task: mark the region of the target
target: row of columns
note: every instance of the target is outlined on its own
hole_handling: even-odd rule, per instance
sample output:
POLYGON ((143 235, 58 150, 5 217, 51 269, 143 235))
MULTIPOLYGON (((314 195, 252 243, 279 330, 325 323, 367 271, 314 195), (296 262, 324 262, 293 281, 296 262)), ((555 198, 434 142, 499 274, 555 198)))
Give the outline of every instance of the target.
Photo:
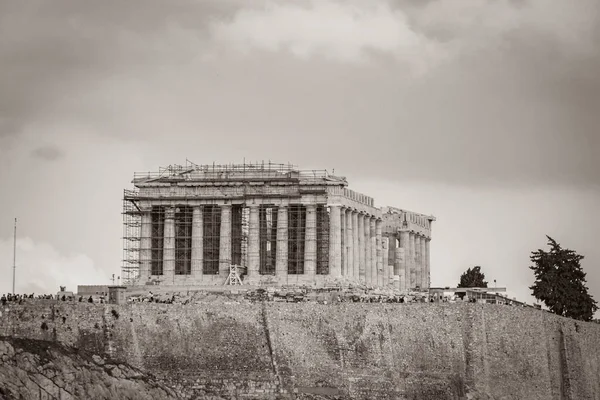
MULTIPOLYGON (((260 264, 260 245, 259 204, 250 204, 249 210, 248 256, 246 281, 258 280, 260 264)), ((304 275, 309 277, 316 275, 317 255, 317 205, 313 204, 305 205, 306 215, 305 222, 304 275)), ((174 278, 175 268, 175 224, 174 220, 175 208, 166 208, 165 213, 163 240, 163 277, 167 281, 174 278)), ((227 276, 231 264, 232 240, 231 236, 232 228, 232 220, 231 205, 220 205, 221 214, 219 252, 219 273, 227 276)), ((197 206, 193 208, 192 221, 191 254, 191 275, 200 278, 203 274, 203 216, 201 206, 197 206)), ((288 260, 288 206, 278 206, 276 260, 275 273, 277 277, 287 276, 288 260)), ((140 277, 143 282, 151 275, 151 217, 149 212, 142 214, 142 222, 140 236, 140 277)), ((337 276, 341 275, 341 254, 330 249, 330 275, 337 276)), ((339 227, 339 206, 332 206, 331 223, 339 227)), ((332 242, 339 241, 340 233, 338 227, 330 238, 330 248, 332 242)))
POLYGON ((344 277, 350 280, 373 286, 382 286, 386 283, 384 277, 382 243, 382 221, 373 215, 337 205, 331 205, 330 209, 329 256, 330 275, 334 278, 344 277))
MULTIPOLYGON (((373 286, 385 287, 395 278, 395 287, 401 290, 413 289, 418 286, 423 289, 429 287, 430 277, 430 239, 409 231, 402 231, 398 234, 399 246, 396 247, 395 238, 382 237, 381 220, 371 215, 337 205, 330 205, 329 253, 329 275, 333 278, 343 277, 353 281, 373 286), (390 238, 394 244, 392 253, 390 238), (389 255, 394 256, 390 261, 389 255)), ((258 278, 260 265, 259 205, 249 205, 249 228, 247 281, 251 282, 258 278)), ((306 205, 304 269, 304 275, 311 276, 316 274, 317 229, 316 212, 316 205, 306 205)), ((288 207, 278 207, 276 259, 275 274, 279 277, 287 276, 288 258, 288 207)), ((203 273, 203 215, 200 205, 193 208, 192 225, 191 264, 191 275, 201 277, 203 273)), ((165 213, 163 247, 163 274, 166 280, 175 275, 175 239, 174 208, 167 208, 165 213)), ((232 242, 231 237, 231 205, 221 205, 220 247, 219 252, 219 274, 228 274, 231 261, 232 242)), ((151 220, 150 213, 143 213, 142 218, 140 252, 140 272, 143 280, 150 274, 151 246, 151 220)))
MULTIPOLYGON (((394 275, 397 276, 395 285, 399 290, 403 291, 417 288, 426 289, 430 287, 430 238, 410 231, 400 231, 398 237, 399 245, 393 250, 394 260, 389 264, 393 264, 394 275)), ((391 240, 395 243, 396 238, 392 236, 391 240)))

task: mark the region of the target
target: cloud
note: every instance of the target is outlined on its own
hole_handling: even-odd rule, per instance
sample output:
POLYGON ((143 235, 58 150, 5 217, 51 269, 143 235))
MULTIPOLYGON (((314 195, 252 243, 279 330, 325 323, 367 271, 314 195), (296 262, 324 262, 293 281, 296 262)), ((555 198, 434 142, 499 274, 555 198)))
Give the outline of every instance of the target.
MULTIPOLYGON (((96 284, 109 283, 108 276, 102 271, 95 268, 93 261, 87 256, 83 254, 71 254, 67 255, 61 254, 49 243, 37 242, 27 237, 17 239, 16 293, 25 293, 48 294, 57 292, 60 286, 66 286, 68 290, 75 292, 78 284, 96 284)), ((0 293, 12 292, 13 258, 13 239, 0 240, 0 272, 4 278, 0 280, 0 293)))
POLYGON ((351 63, 366 61, 370 53, 377 53, 392 56, 403 61, 410 61, 415 68, 420 68, 436 54, 436 44, 411 28, 405 14, 398 10, 392 10, 386 2, 333 2, 313 0, 306 5, 291 3, 270 3, 262 9, 240 9, 231 21, 217 21, 212 24, 211 31, 214 37, 244 52, 249 52, 256 49, 267 51, 286 51, 299 58, 303 59, 318 56, 351 63))
POLYGON ((49 161, 54 161, 64 156, 64 154, 61 150, 56 147, 52 146, 43 146, 37 148, 32 152, 32 156, 43 159, 49 161))
POLYGON ((550 45, 561 53, 581 56, 597 54, 597 44, 600 32, 598 31, 600 4, 594 0, 582 0, 576 4, 568 4, 560 1, 528 0, 521 1, 507 0, 492 1, 484 0, 446 0, 429 2, 419 9, 406 8, 416 31, 422 32, 428 37, 437 39, 445 43, 458 42, 463 49, 490 49, 496 51, 505 51, 518 40, 538 41, 542 38, 546 41, 537 43, 545 47, 550 45))
POLYGON ((486 50, 502 51, 511 46, 511 42, 535 35, 542 36, 566 54, 577 56, 597 55, 599 14, 600 7, 595 0, 581 0, 576 6, 559 1, 551 2, 540 0, 519 1, 511 0, 490 1, 486 0, 404 1, 323 1, 313 0, 308 2, 267 2, 264 7, 240 8, 231 19, 212 19, 210 30, 215 39, 244 53, 259 50, 273 52, 283 51, 301 59, 319 57, 353 63, 362 63, 375 54, 391 55, 398 61, 411 64, 418 71, 436 66, 439 62, 468 53, 486 50))
POLYGON ((90 112, 80 103, 93 95, 94 85, 100 85, 124 72, 184 63, 196 57, 198 42, 208 18, 225 16, 241 2, 237 0, 225 0, 217 2, 198 2, 194 0, 175 0, 167 2, 156 0, 132 0, 125 3, 113 0, 100 2, 57 0, 49 3, 44 0, 34 0, 26 5, 19 2, 0 2, 0 137, 19 134, 38 120, 55 123, 58 115, 62 113, 69 115, 69 120, 83 119, 90 112))
MULTIPOLYGON (((528 0, 441 0, 311 1, 233 1, 157 0, 122 2, 111 0, 99 3, 56 0, 51 7, 42 0, 35 7, 9 1, 0 5, 0 142, 0 150, 7 150, 12 143, 1 136, 56 136, 84 132, 125 142, 143 139, 152 152, 161 154, 160 165, 175 161, 164 156, 168 150, 176 157, 223 162, 243 159, 276 159, 317 167, 337 168, 345 173, 402 180, 450 182, 469 185, 552 183, 600 184, 600 138, 598 134, 600 97, 600 1, 583 0, 566 5, 558 1, 528 0), (166 147, 162 142, 167 131, 171 139, 166 147), (194 154, 185 153, 195 141, 194 154)), ((70 145, 53 140, 59 146, 72 154, 70 145)), ((33 140, 29 149, 39 147, 39 141, 33 140)))

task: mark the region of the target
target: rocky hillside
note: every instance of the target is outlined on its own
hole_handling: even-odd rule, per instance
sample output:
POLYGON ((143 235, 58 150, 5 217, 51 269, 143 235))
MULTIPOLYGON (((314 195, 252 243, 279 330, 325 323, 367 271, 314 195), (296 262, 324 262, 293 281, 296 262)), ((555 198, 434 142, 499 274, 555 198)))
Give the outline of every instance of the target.
POLYGON ((134 303, 123 305, 45 301, 7 305, 0 310, 0 391, 7 398, 123 398, 244 399, 277 400, 281 398, 449 400, 463 399, 492 400, 524 399, 529 400, 600 400, 600 325, 576 321, 531 308, 487 304, 457 303, 392 303, 289 301, 241 300, 232 298, 176 303, 134 303))
POLYGON ((10 338, 0 336, 0 399, 59 399, 63 400, 72 399, 173 399, 178 398, 173 391, 156 382, 150 377, 127 365, 109 362, 96 355, 92 356, 80 353, 56 343, 38 340, 10 338))

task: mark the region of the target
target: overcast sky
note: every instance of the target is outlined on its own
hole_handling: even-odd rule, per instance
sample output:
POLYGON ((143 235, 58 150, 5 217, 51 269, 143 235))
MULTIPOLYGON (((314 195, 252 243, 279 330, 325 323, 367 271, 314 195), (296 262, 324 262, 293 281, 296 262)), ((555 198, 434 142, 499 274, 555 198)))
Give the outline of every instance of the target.
POLYGON ((133 173, 191 160, 199 164, 267 160, 295 163, 303 168, 326 169, 347 177, 351 188, 375 197, 377 205, 390 205, 437 216, 433 230, 431 275, 433 286, 454 286, 465 269, 480 264, 489 281, 508 288, 512 295, 528 302, 533 276, 528 268, 530 251, 546 247, 546 235, 584 255, 583 265, 591 293, 600 300, 600 215, 600 2, 596 0, 428 0, 295 1, 187 0, 22 1, 0 0, 0 273, 0 293, 11 289, 13 218, 19 217, 17 291, 55 292, 61 284, 75 291, 77 284, 105 283, 112 273, 119 274, 122 251, 122 190, 129 187, 133 173))

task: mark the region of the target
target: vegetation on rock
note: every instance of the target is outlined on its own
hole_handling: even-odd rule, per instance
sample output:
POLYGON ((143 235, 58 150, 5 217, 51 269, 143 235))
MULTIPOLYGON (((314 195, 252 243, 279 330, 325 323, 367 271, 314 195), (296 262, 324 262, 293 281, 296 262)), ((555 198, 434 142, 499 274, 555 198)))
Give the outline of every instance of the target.
POLYGON ((569 249, 563 248, 551 237, 547 236, 550 251, 539 250, 532 252, 530 259, 533 264, 529 268, 534 271, 535 281, 530 288, 534 297, 544 302, 551 312, 562 316, 585 321, 590 321, 598 308, 597 303, 589 293, 586 284, 586 274, 582 269, 580 262, 584 257, 569 249))

